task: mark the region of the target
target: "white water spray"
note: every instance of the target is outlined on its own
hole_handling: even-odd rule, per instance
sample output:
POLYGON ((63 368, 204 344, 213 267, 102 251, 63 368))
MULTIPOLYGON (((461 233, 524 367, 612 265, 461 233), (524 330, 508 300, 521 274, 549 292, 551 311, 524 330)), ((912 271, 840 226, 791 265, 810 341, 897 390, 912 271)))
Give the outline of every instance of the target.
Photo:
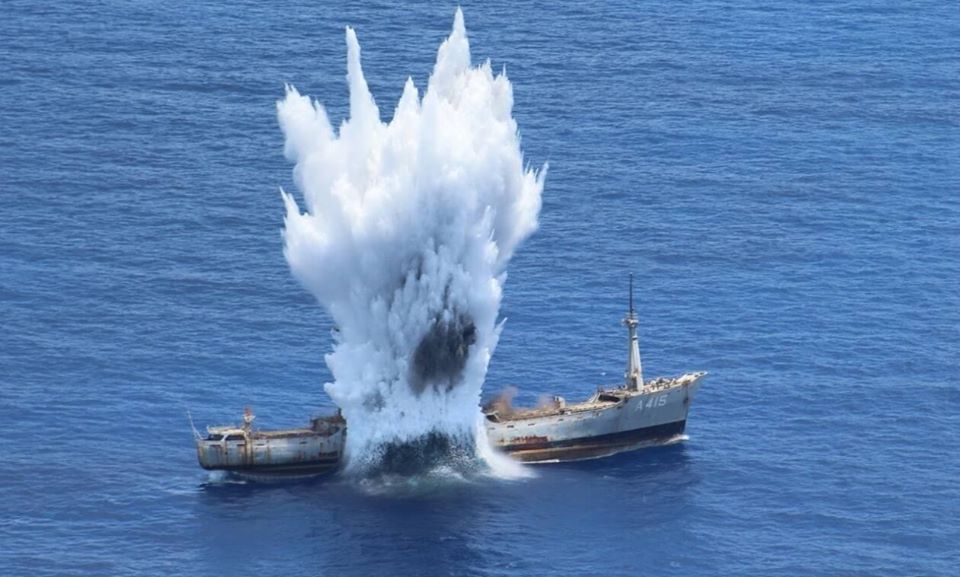
POLYGON ((441 44, 423 99, 409 78, 390 122, 384 123, 361 70, 359 45, 353 29, 346 29, 350 115, 335 132, 322 105, 288 87, 285 99, 277 103, 279 121, 286 138, 285 153, 295 163, 294 178, 303 195, 306 212, 302 213, 292 195, 285 193, 285 255, 294 275, 329 311, 338 329, 333 350, 325 359, 336 381, 325 387, 350 424, 346 452, 351 469, 377 462, 385 445, 415 441, 435 433, 480 448, 474 453, 488 459, 479 404, 482 384, 501 329, 497 322, 506 266, 518 244, 536 229, 545 172, 525 169, 512 110, 512 87, 505 74, 493 75, 489 61, 473 68, 462 13, 458 8, 450 37, 441 44))

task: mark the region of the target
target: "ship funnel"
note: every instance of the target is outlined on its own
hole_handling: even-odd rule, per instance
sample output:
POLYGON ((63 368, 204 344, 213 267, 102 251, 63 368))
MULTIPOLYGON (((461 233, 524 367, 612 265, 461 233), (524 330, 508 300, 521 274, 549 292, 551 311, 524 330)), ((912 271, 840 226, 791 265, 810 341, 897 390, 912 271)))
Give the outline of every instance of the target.
POLYGON ((642 368, 638 344, 637 329, 638 323, 634 309, 633 278, 632 272, 630 275, 629 311, 627 316, 623 319, 623 324, 627 326, 628 332, 628 361, 625 375, 626 387, 628 390, 637 391, 641 390, 643 383, 642 368))

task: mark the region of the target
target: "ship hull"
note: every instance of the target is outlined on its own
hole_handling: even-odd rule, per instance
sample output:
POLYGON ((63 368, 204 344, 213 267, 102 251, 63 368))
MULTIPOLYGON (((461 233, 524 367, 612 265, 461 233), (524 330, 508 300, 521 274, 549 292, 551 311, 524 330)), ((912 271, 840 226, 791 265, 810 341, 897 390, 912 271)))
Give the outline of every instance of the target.
POLYGON ((598 400, 546 413, 532 414, 529 418, 517 417, 493 420, 489 415, 486 425, 489 440, 492 446, 517 460, 528 463, 570 461, 598 458, 622 452, 681 440, 685 427, 689 408, 702 380, 702 373, 681 377, 665 388, 639 391, 612 390, 598 396, 598 400))
POLYGON ((259 481, 306 478, 315 477, 332 473, 338 469, 341 461, 340 456, 324 460, 317 460, 292 464, 233 466, 214 468, 208 468, 208 470, 222 470, 238 477, 259 481))
POLYGON ((529 463, 547 463, 577 461, 606 457, 622 452, 635 450, 680 441, 685 428, 686 420, 633 430, 588 437, 551 441, 520 443, 499 448, 516 460, 529 463))
POLYGON ((327 427, 321 430, 299 429, 280 431, 254 432, 242 429, 233 429, 214 433, 204 439, 197 439, 197 457, 202 468, 214 471, 224 471, 243 477, 259 479, 308 477, 325 474, 337 469, 341 463, 345 437, 345 427, 337 426, 327 427))

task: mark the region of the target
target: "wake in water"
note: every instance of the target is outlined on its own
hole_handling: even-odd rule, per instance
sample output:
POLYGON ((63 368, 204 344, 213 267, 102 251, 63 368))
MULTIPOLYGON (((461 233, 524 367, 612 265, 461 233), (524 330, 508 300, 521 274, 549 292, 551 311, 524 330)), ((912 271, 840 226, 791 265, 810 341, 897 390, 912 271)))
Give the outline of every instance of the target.
POLYGON ((358 40, 352 28, 346 30, 350 114, 335 132, 323 107, 288 86, 285 99, 277 103, 279 121, 286 138, 285 153, 295 164, 294 177, 307 211, 302 213, 291 194, 282 193, 286 208, 284 253, 293 273, 330 313, 337 327, 333 352, 325 357, 335 381, 324 386, 349 422, 346 452, 348 470, 364 470, 383 464, 464 454, 498 463, 487 447, 479 404, 482 384, 502 326, 497 323, 506 267, 517 245, 536 229, 545 172, 525 169, 512 110, 512 87, 505 74, 493 74, 489 61, 473 68, 462 13, 458 8, 451 35, 442 44, 422 99, 409 78, 391 120, 384 123, 362 73, 358 40))

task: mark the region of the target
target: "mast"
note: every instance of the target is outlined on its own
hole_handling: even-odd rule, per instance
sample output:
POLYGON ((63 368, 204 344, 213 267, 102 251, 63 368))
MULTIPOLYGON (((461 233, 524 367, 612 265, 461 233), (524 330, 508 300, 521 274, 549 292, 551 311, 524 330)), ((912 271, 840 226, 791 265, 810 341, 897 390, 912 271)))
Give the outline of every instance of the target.
POLYGON ((631 272, 630 277, 629 310, 628 314, 623 320, 623 324, 627 326, 628 332, 628 357, 627 368, 625 374, 625 384, 627 389, 633 391, 640 391, 643 386, 642 368, 639 351, 638 343, 637 330, 638 322, 636 318, 634 307, 633 282, 633 275, 631 272))

